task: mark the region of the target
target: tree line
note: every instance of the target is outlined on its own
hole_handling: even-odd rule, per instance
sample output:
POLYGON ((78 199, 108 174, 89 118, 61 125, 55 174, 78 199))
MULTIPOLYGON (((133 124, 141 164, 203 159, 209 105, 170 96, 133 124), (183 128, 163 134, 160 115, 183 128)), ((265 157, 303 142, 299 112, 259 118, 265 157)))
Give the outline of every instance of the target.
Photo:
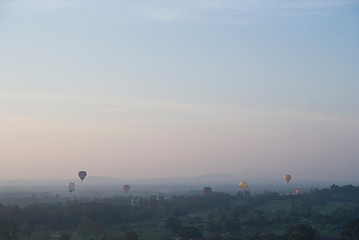
MULTIPOLYGON (((64 203, 52 204, 36 203, 22 207, 0 205, 0 240, 29 239, 34 231, 48 231, 60 229, 70 229, 80 235, 81 239, 106 239, 110 240, 127 239, 146 239, 141 233, 138 223, 149 222, 153 223, 155 229, 165 232, 163 239, 173 239, 177 238, 188 239, 241 239, 256 240, 293 239, 319 239, 321 230, 325 229, 337 233, 337 237, 345 239, 358 239, 359 233, 359 217, 359 188, 350 185, 341 187, 333 185, 327 189, 314 189, 308 193, 296 195, 285 195, 268 191, 261 194, 251 195, 249 191, 241 192, 234 196, 221 192, 214 192, 208 195, 178 196, 166 198, 160 196, 140 197, 116 197, 88 202, 75 201, 64 203), (335 202, 339 204, 332 211, 322 212, 321 207, 329 205, 336 206, 335 202), (109 233, 115 229, 119 229, 120 233, 115 236, 109 233), (283 234, 273 233, 273 229, 281 230, 283 234), (293 235, 300 233, 305 235, 296 237, 293 235)), ((63 239, 72 239, 70 234, 64 234, 63 239)))

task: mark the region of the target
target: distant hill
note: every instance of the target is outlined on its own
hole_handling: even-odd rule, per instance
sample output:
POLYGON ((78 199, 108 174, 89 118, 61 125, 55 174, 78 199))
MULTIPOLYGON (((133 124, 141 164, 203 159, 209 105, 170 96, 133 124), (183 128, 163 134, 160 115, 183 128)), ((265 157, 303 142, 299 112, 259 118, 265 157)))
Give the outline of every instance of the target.
MULTIPOLYGON (((288 173, 276 174, 267 174, 267 173, 254 170, 247 170, 240 173, 236 173, 216 174, 218 173, 209 174, 193 177, 181 177, 159 178, 145 178, 141 179, 137 178, 130 179, 95 176, 87 176, 85 182, 90 185, 120 185, 124 184, 137 185, 172 185, 176 186, 187 185, 191 186, 214 185, 236 185, 241 181, 247 181, 251 186, 258 185, 262 185, 266 186, 271 185, 284 185, 283 175, 288 173)), ((329 186, 332 184, 351 184, 355 185, 359 184, 359 178, 355 176, 338 177, 320 168, 313 168, 305 171, 287 172, 292 175, 291 185, 309 185, 321 187, 329 186)), ((80 179, 77 178, 73 179, 44 179, 40 180, 22 179, 17 179, 13 180, 5 179, 0 180, 0 186, 48 186, 63 185, 69 182, 81 183, 80 179)))

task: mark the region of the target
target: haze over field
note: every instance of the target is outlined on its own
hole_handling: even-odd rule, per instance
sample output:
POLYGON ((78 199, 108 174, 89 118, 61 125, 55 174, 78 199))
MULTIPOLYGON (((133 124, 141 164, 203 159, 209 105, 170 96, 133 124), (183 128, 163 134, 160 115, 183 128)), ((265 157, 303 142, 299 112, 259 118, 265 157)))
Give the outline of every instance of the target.
POLYGON ((303 180, 310 174, 314 179, 329 178, 345 181, 350 178, 357 185, 359 161, 359 2, 355 0, 255 1, 207 0, 140 1, 6 0, 0 3, 0 179, 76 179, 78 170, 86 170, 90 176, 101 176, 120 178, 146 178, 191 177, 215 173, 245 173, 281 179, 287 172, 303 180))

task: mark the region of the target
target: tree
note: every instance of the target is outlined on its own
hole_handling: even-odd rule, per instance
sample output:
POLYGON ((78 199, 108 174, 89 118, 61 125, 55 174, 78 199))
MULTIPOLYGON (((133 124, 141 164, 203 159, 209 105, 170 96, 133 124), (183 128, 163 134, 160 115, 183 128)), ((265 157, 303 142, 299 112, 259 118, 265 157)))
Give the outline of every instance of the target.
POLYGON ((222 231, 222 227, 221 223, 217 222, 207 222, 206 225, 206 230, 210 233, 220 233, 222 231))
POLYGON ((203 237, 201 232, 198 228, 191 226, 184 226, 180 228, 178 232, 179 237, 181 237, 183 239, 202 239, 203 237))
POLYGON ((175 216, 169 216, 166 220, 165 225, 166 229, 168 229, 174 233, 176 233, 181 226, 182 226, 182 222, 175 216))
POLYGON ((255 234, 244 239, 247 240, 276 240, 276 236, 274 234, 270 233, 266 233, 258 234, 259 233, 255 234))
POLYGON ((236 232, 240 230, 241 230, 241 222, 239 218, 237 217, 231 217, 231 218, 226 220, 224 223, 224 230, 227 232, 236 232))
POLYGON ((209 240, 218 240, 222 239, 222 238, 221 234, 213 232, 209 234, 206 239, 209 240))
POLYGON ((83 238, 84 239, 86 239, 89 234, 93 228, 94 222, 93 220, 87 217, 82 217, 80 223, 77 227, 77 229, 79 233, 83 238))
POLYGON ((353 219, 349 221, 345 228, 341 233, 341 235, 342 239, 359 240, 359 219, 353 219))
POLYGON ((60 240, 70 240, 71 239, 71 235, 67 233, 63 233, 63 235, 62 233, 59 239, 60 240))
POLYGON ((127 240, 138 240, 138 235, 135 231, 131 230, 129 231, 128 231, 124 233, 124 238, 122 239, 127 240))
POLYGON ((261 235, 261 240, 275 240, 276 238, 276 236, 272 233, 266 233, 261 235))
POLYGON ((27 239, 31 234, 33 231, 33 229, 29 224, 25 223, 21 225, 20 230, 21 234, 23 237, 23 239, 27 239))
POLYGON ((14 223, 8 225, 2 226, 0 234, 0 239, 7 240, 17 240, 19 236, 20 230, 14 223))
POLYGON ((283 240, 315 240, 317 237, 318 236, 316 230, 314 229, 309 225, 302 224, 298 224, 296 225, 291 227, 285 232, 283 236, 283 240))
POLYGON ((291 206, 290 213, 293 216, 300 216, 309 217, 311 213, 312 209, 312 205, 311 202, 307 201, 299 201, 297 202, 291 206))
POLYGON ((101 235, 102 236, 105 232, 107 227, 105 222, 102 220, 98 220, 100 221, 97 221, 94 227, 93 232, 96 237, 96 239, 99 239, 101 235))
POLYGON ((99 239, 101 235, 105 232, 106 228, 106 224, 103 220, 95 221, 87 217, 83 217, 82 216, 81 221, 77 228, 81 236, 82 235, 84 240, 85 239, 86 239, 89 234, 95 235, 96 239, 99 239))

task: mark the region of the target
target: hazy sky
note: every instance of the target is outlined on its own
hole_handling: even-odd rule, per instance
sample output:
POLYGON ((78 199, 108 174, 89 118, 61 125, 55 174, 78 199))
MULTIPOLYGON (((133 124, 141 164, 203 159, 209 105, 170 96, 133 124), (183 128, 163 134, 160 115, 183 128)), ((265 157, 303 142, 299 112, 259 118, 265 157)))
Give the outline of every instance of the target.
POLYGON ((211 173, 239 173, 249 169, 262 172, 272 176, 318 168, 343 178, 357 174, 359 166, 359 0, 353 0, 170 0, 116 1, 104 0, 1 0, 0 5, 0 179, 32 178, 72 178, 80 170, 86 170, 89 175, 126 178, 149 177, 194 176, 211 173))

